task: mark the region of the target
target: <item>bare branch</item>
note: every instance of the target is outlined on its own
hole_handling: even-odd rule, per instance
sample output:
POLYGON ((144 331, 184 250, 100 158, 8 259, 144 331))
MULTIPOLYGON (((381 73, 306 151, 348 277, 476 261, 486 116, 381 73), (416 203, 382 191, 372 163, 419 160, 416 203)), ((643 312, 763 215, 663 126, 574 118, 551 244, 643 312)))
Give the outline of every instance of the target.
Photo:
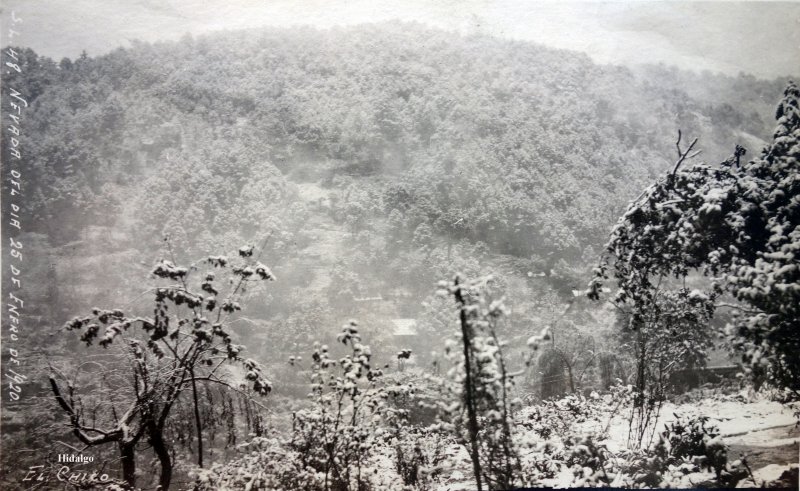
POLYGON ((676 146, 678 151, 679 157, 674 167, 671 175, 674 178, 680 166, 686 159, 699 139, 695 138, 690 144, 686 151, 682 153, 680 146, 681 136, 681 132, 679 129, 678 136, 678 141, 676 142, 676 146))
POLYGON ((51 388, 60 407, 71 416, 75 415, 73 407, 70 405, 62 395, 59 387, 54 377, 50 375, 49 379, 51 386, 51 388))
POLYGON ((734 309, 749 313, 762 313, 762 311, 755 309, 748 309, 742 306, 743 305, 732 304, 724 302, 720 302, 715 304, 715 308, 719 308, 722 307, 734 309))
MULTIPOLYGON (((269 411, 269 408, 261 404, 254 398, 249 394, 238 388, 220 379, 215 378, 203 377, 197 377, 193 380, 200 381, 206 381, 216 383, 224 386, 231 390, 240 394, 246 397, 251 402, 261 408, 265 410, 269 411)), ((185 381, 188 382, 188 379, 185 381)))

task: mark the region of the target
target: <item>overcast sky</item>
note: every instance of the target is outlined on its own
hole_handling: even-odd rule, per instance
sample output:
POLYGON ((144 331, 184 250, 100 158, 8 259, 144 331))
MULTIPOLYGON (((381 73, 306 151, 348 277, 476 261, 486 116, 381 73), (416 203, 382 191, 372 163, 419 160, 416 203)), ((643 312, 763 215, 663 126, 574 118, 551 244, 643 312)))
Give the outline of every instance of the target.
MULTIPOLYGON (((131 39, 154 40, 178 38, 186 32, 197 34, 217 30, 264 26, 288 26, 301 24, 325 27, 383 21, 391 19, 413 20, 446 29, 528 40, 556 47, 583 51, 599 62, 626 64, 662 62, 690 69, 719 71, 734 75, 742 71, 764 78, 770 78, 800 73, 800 2, 655 2, 651 1, 603 2, 448 0, 407 1, 359 0, 344 1, 326 0, 4 0, 2 16, 5 28, 12 10, 24 20, 15 42, 57 59, 76 56, 84 49, 91 55, 101 54, 119 46, 128 46, 131 39)), ((3 45, 9 42, 3 28, 3 45)))

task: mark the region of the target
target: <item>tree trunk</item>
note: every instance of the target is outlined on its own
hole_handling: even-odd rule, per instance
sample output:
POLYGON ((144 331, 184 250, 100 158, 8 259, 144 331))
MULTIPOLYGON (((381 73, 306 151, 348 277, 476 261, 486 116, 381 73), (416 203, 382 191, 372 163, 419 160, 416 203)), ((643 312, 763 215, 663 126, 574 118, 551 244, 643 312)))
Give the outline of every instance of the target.
POLYGON ((198 443, 198 465, 201 469, 203 466, 203 440, 201 418, 200 414, 196 382, 193 371, 190 372, 191 377, 193 398, 194 412, 195 424, 198 443))
POLYGON ((570 364, 566 364, 567 371, 568 373, 568 377, 570 388, 571 393, 576 393, 575 389, 574 378, 572 368, 570 364))
POLYGON ((474 395, 474 388, 472 380, 471 347, 471 333, 466 311, 466 305, 458 279, 456 279, 455 285, 457 289, 455 294, 457 302, 459 303, 465 368, 465 401, 467 406, 468 418, 468 429, 470 438, 472 463, 478 491, 482 491, 482 480, 478 444, 478 427, 474 395))
POLYGON ((134 451, 136 442, 128 442, 120 441, 118 444, 121 457, 122 469, 122 479, 133 489, 135 489, 135 455, 134 451))
POLYGON ((162 429, 157 428, 153 428, 151 432, 150 442, 156 455, 160 462, 161 468, 159 480, 159 485, 162 491, 168 490, 170 485, 172 474, 172 465, 171 458, 169 454, 169 450, 163 438, 162 429))

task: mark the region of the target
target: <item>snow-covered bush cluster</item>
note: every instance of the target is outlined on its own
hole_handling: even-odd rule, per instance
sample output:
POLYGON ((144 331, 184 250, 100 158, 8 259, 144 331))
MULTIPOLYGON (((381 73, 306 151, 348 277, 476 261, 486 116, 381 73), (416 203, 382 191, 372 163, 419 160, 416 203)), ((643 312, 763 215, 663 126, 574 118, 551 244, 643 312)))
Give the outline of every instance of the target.
POLYGON ((352 320, 338 336, 338 341, 349 348, 350 353, 338 360, 332 359, 327 345, 317 346, 312 354, 311 387, 310 397, 313 404, 310 408, 296 412, 293 416, 290 448, 298 452, 304 469, 313 469, 315 478, 312 482, 304 484, 303 489, 363 489, 373 447, 398 420, 404 418, 406 411, 392 407, 390 398, 409 391, 408 387, 388 387, 381 384, 383 370, 372 366, 372 356, 369 346, 362 344, 357 324, 352 320))
MULTIPOLYGON (((631 401, 632 386, 617 386, 607 393, 583 397, 573 396, 519 409, 509 427, 519 460, 509 476, 514 482, 537 487, 609 487, 632 488, 719 486, 732 487, 752 476, 745 461, 729 462, 726 446, 720 437, 719 430, 704 417, 680 417, 662 427, 657 443, 644 448, 630 449, 613 440, 609 433, 609 422, 631 401), (559 429, 553 432, 541 431, 548 423, 559 429)), ((333 436, 352 443, 351 428, 344 420, 338 429, 332 419, 326 438, 318 439, 303 429, 294 428, 289 437, 276 434, 240 445, 241 458, 194 473, 199 490, 236 489, 258 490, 275 489, 302 489, 323 490, 346 489, 426 490, 454 486, 463 489, 476 489, 468 442, 442 425, 420 426, 363 422, 364 428, 371 427, 375 437, 359 440, 362 448, 360 475, 353 454, 339 453, 336 465, 351 462, 350 481, 325 478, 325 447, 333 436), (308 445, 316 443, 316 457, 311 457, 308 445)), ((481 484, 487 489, 509 489, 484 479, 481 484)), ((481 452, 481 464, 490 460, 481 452)), ((480 424, 488 422, 481 415, 480 424)))
POLYGON ((666 429, 661 434, 662 443, 667 446, 669 455, 675 460, 688 458, 693 459, 692 463, 698 464, 715 471, 719 476, 724 469, 727 461, 727 451, 720 437, 719 429, 708 423, 709 418, 704 416, 693 418, 683 418, 666 425, 666 429))
MULTIPOLYGON (((345 356, 334 360, 330 346, 317 343, 311 356, 309 406, 293 413, 291 429, 288 435, 257 439, 239 448, 249 453, 246 457, 224 465, 216 464, 210 469, 199 471, 196 476, 198 489, 243 489, 352 490, 385 489, 388 483, 383 481, 386 476, 378 473, 378 466, 383 465, 393 470, 396 481, 409 486, 421 486, 426 478, 434 474, 441 446, 435 430, 406 426, 408 411, 402 404, 414 396, 414 385, 384 383, 382 369, 375 366, 369 346, 363 344, 359 328, 354 320, 344 326, 337 339, 349 352, 345 356)), ((302 361, 292 356, 288 363, 296 365, 302 361)))
POLYGON ((604 395, 594 393, 590 398, 570 397, 523 409, 520 419, 521 426, 534 431, 525 433, 529 439, 545 438, 524 455, 525 468, 530 472, 533 468, 538 471, 535 482, 545 486, 646 488, 661 487, 692 487, 701 483, 710 486, 733 486, 747 476, 746 463, 738 462, 728 463, 727 448, 720 437, 719 430, 708 422, 708 417, 680 417, 664 426, 655 444, 639 448, 622 446, 609 435, 609 423, 619 412, 630 404, 634 391, 633 386, 617 386, 604 395), (558 431, 543 433, 542 419, 558 431))

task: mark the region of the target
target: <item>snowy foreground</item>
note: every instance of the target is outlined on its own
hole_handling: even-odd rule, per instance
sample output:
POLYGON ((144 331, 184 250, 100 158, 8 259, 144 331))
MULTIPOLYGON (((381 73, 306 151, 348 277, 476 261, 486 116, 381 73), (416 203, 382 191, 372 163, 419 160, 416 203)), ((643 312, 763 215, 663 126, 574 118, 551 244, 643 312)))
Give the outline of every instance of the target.
MULTIPOLYGON (((798 443, 800 436, 794 429, 797 421, 793 409, 777 402, 760 399, 749 402, 743 402, 747 396, 742 393, 739 399, 731 398, 727 400, 707 399, 695 403, 677 404, 667 403, 662 410, 657 426, 659 430, 669 423, 675 421, 675 415, 686 416, 707 416, 710 422, 719 428, 723 442, 731 448, 742 447, 753 449, 760 447, 779 447, 793 445, 794 450, 785 461, 775 462, 753 470, 753 475, 760 484, 776 480, 789 466, 798 462, 798 443)), ((610 450, 623 449, 627 436, 627 422, 620 417, 612 418, 610 437, 606 442, 610 450)), ((690 487, 713 477, 713 473, 706 472, 695 474, 689 474, 681 484, 690 487)), ((740 455, 732 455, 730 460, 735 460, 740 455)), ((754 483, 742 482, 739 487, 754 483)), ((554 482, 553 487, 562 483, 554 482)))
MULTIPOLYGON (((710 423, 717 426, 725 443, 729 445, 770 446, 797 445, 799 435, 789 436, 789 431, 796 423, 792 408, 774 401, 759 399, 749 402, 732 398, 727 400, 705 399, 699 402, 679 404, 666 403, 661 412, 657 427, 662 428, 665 424, 675 421, 675 415, 686 416, 707 416, 710 423), (781 435, 780 428, 786 436, 776 439, 776 435, 781 435)), ((620 450, 624 447, 627 436, 627 422, 620 417, 614 417, 610 427, 610 437, 606 442, 610 450, 620 450)))
MULTIPOLYGON (((736 395, 708 398, 695 402, 680 404, 666 403, 662 409, 657 425, 659 432, 667 424, 676 421, 676 415, 683 417, 704 416, 709 417, 709 423, 719 428, 723 442, 729 448, 731 461, 746 455, 751 462, 757 462, 753 455, 766 448, 791 447, 780 452, 767 452, 769 456, 775 456, 778 460, 752 469, 756 484, 749 479, 739 483, 738 487, 759 487, 776 480, 792 466, 797 467, 800 460, 800 434, 797 430, 794 412, 796 408, 758 397, 753 397, 744 392, 736 395)), ((587 435, 605 432, 608 437, 601 441, 611 452, 625 450, 628 433, 628 423, 623 410, 619 411, 604 420, 591 420, 579 424, 580 432, 587 435)), ((454 456, 458 456, 463 463, 463 469, 453 471, 449 479, 437 489, 443 491, 459 491, 472 489, 473 483, 468 479, 469 469, 468 453, 462 448, 453 448, 454 456)), ((714 473, 710 471, 687 473, 679 481, 673 481, 671 487, 695 487, 714 478, 714 473)), ((554 478, 542 480, 541 486, 559 488, 575 486, 574 473, 565 467, 554 478)), ((520 419, 524 419, 527 409, 523 409, 520 419)))
MULTIPOLYGON (((689 403, 665 403, 653 431, 643 441, 648 452, 628 450, 628 413, 626 399, 611 395, 568 396, 561 400, 523 407, 515 414, 515 440, 519 446, 525 480, 539 487, 650 487, 687 488, 712 486, 717 476, 710 466, 693 458, 675 461, 667 466, 655 464, 660 432, 673 423, 682 424, 695 418, 705 418, 704 426, 711 432, 702 436, 709 448, 720 449, 726 460, 725 469, 738 474, 736 487, 786 486, 774 481, 787 478, 783 473, 798 466, 798 442, 800 438, 795 413, 800 406, 780 404, 763 396, 744 391, 731 395, 693 395, 689 403), (591 454, 606 463, 598 467, 589 460, 580 458, 581 452, 584 457, 591 454), (647 479, 653 472, 656 480, 647 479)), ((391 437, 373 447, 362 471, 372 490, 409 490, 467 491, 474 488, 469 454, 464 446, 423 430, 410 441, 427 454, 423 482, 416 486, 405 486, 397 470, 399 444, 391 437)), ((286 473, 297 457, 275 438, 257 438, 241 447, 242 457, 194 474, 202 490, 239 489, 253 490, 275 488, 268 484, 281 474, 304 473, 301 467, 286 473)))
MULTIPOLYGON (((796 431, 794 409, 780 403, 759 398, 750 400, 745 392, 732 397, 710 398, 696 402, 681 404, 666 403, 662 410, 656 427, 660 430, 667 424, 675 421, 676 417, 707 416, 710 423, 718 427, 723 441, 731 451, 731 460, 745 456, 756 462, 751 456, 764 448, 792 447, 769 455, 776 455, 779 460, 752 469, 757 485, 749 479, 739 483, 738 487, 758 487, 777 479, 792 466, 797 466, 800 434, 796 431)), ((608 419, 586 421, 578 425, 581 433, 588 435, 605 432, 608 436, 600 442, 613 452, 625 450, 628 433, 628 423, 622 410, 614 414, 608 414, 608 419)), ((470 468, 468 455, 464 447, 452 446, 448 452, 454 460, 461 463, 437 489, 444 491, 464 491, 472 489, 473 483, 470 479, 470 468)), ((714 474, 710 470, 685 474, 679 481, 673 483, 673 487, 694 487, 713 478, 714 474)), ((572 470, 564 467, 554 478, 542 480, 541 486, 561 488, 576 484, 572 470)), ((527 409, 523 409, 519 419, 524 420, 527 409)), ((387 472, 391 473, 391 463, 385 462, 387 472)))

